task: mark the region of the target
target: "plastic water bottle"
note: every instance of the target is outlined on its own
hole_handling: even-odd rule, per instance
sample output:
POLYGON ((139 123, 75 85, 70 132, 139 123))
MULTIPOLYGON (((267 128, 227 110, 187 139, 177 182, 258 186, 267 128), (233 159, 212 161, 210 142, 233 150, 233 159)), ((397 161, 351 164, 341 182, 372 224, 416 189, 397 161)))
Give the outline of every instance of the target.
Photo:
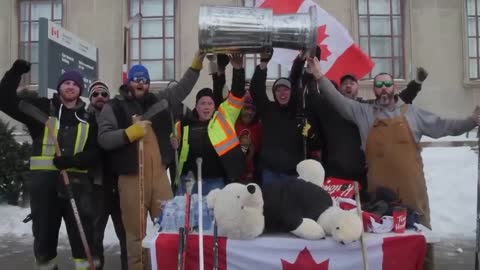
POLYGON ((202 202, 203 206, 202 212, 203 223, 203 227, 204 231, 209 231, 211 230, 212 222, 207 205, 205 198, 202 202))
POLYGON ((197 194, 193 194, 191 197, 190 212, 190 222, 191 222, 190 226, 192 229, 193 230, 197 230, 198 228, 198 196, 197 194))
POLYGON ((164 215, 162 222, 162 227, 164 231, 173 231, 175 228, 175 211, 176 205, 174 201, 169 201, 166 206, 165 208, 164 215))
POLYGON ((176 211, 175 226, 175 232, 176 230, 177 232, 180 227, 184 227, 185 223, 185 205, 183 204, 179 206, 176 211))

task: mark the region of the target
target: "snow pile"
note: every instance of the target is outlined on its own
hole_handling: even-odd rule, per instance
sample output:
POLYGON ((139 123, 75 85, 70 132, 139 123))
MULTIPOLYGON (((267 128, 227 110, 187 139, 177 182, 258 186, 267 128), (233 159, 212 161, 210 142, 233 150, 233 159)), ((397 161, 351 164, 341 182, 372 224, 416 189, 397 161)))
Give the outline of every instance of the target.
POLYGON ((477 177, 477 155, 468 147, 460 147, 438 148, 433 147, 431 148, 424 148, 422 154, 424 162, 424 169, 427 185, 430 203, 432 228, 435 234, 439 234, 440 236, 474 238, 476 225, 477 177))

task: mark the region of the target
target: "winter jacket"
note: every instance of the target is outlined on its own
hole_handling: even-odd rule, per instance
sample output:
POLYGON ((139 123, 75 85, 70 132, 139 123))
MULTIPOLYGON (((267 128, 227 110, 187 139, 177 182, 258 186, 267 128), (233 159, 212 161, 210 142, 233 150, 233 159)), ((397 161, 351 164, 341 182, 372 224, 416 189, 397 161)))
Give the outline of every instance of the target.
POLYGON ((208 123, 203 123, 198 120, 198 116, 194 110, 192 117, 185 119, 178 125, 179 127, 177 134, 180 144, 180 158, 179 165, 181 169, 180 174, 184 175, 191 171, 196 173, 196 158, 202 157, 203 161, 202 166, 202 178, 213 178, 220 177, 224 178, 226 183, 239 179, 244 170, 243 156, 234 128, 235 121, 236 121, 243 105, 243 97, 245 93, 245 73, 244 69, 239 70, 233 69, 232 90, 226 100, 222 102, 208 123), (227 143, 223 144, 216 148, 214 142, 219 136, 222 137, 226 136, 227 143), (233 132, 234 138, 228 139, 230 135, 224 134, 233 132), (188 126, 188 139, 186 132, 188 126), (222 123, 223 118, 227 123, 222 123), (226 147, 231 143, 231 147, 226 147), (226 132, 223 128, 227 128, 226 132))
POLYGON ((131 96, 126 85, 122 86, 119 90, 120 94, 105 104, 99 116, 99 132, 98 139, 101 147, 111 152, 113 167, 118 174, 134 174, 138 172, 137 147, 137 142, 131 143, 129 142, 124 130, 132 124, 132 115, 143 115, 152 105, 162 99, 166 99, 170 105, 168 109, 159 113, 150 120, 153 128, 157 137, 162 157, 163 165, 167 167, 173 162, 174 156, 173 148, 170 143, 170 135, 172 131, 172 126, 170 112, 171 108, 177 110, 181 110, 182 102, 191 91, 198 79, 200 72, 189 67, 178 84, 156 94, 148 93, 141 99, 137 99, 131 96))
MULTIPOLYGON (((114 192, 117 190, 118 182, 118 175, 116 175, 112 167, 112 163, 108 161, 110 157, 109 152, 99 147, 99 160, 95 167, 89 170, 89 176, 92 180, 94 184, 103 186, 105 192, 114 192)), ((95 118, 94 124, 97 126, 96 128, 98 131, 98 118, 101 111, 97 109, 91 104, 86 108, 88 113, 95 118)))
POLYGON ((292 84, 291 97, 289 103, 285 106, 280 106, 277 101, 269 101, 266 92, 267 69, 263 70, 257 66, 251 80, 250 91, 255 104, 256 104, 257 112, 263 124, 264 132, 260 154, 260 165, 261 169, 267 169, 279 173, 292 174, 296 174, 296 166, 303 158, 303 138, 299 126, 302 122, 303 118, 298 116, 297 101, 299 89, 297 88, 298 72, 302 71, 298 67, 298 61, 295 61, 291 73, 290 80, 292 84))
MULTIPOLYGON (((72 169, 83 170, 91 168, 96 164, 98 159, 97 134, 96 126, 93 118, 89 116, 85 109, 85 103, 79 99, 76 106, 71 109, 67 108, 61 104, 59 97, 56 93, 52 99, 44 98, 29 98, 24 100, 36 107, 47 115, 59 119, 59 129, 57 135, 57 139, 61 149, 61 156, 73 156, 74 166, 72 169), (76 143, 78 128, 78 123, 89 123, 87 138, 82 151, 74 155, 74 148, 76 143)), ((19 110, 19 104, 22 99, 17 96, 16 90, 21 79, 21 74, 17 74, 12 70, 8 70, 0 83, 0 109, 5 113, 14 119, 26 125, 33 142, 33 147, 32 156, 41 156, 45 132, 45 125, 37 120, 19 110)))
MULTIPOLYGON (((359 181, 363 189, 367 189, 366 175, 367 171, 364 154, 361 148, 361 144, 360 137, 357 126, 352 122, 344 119, 337 113, 335 109, 325 98, 321 90, 319 95, 313 94, 317 85, 309 84, 309 94, 307 100, 307 108, 314 115, 313 119, 318 135, 322 140, 320 147, 322 152, 322 163, 325 169, 327 178, 328 176, 359 181)), ((413 100, 421 89, 421 85, 412 80, 403 91, 399 95, 403 102, 411 104, 413 100)), ((371 103, 375 101, 368 101, 358 98, 358 102, 364 102, 371 103)))

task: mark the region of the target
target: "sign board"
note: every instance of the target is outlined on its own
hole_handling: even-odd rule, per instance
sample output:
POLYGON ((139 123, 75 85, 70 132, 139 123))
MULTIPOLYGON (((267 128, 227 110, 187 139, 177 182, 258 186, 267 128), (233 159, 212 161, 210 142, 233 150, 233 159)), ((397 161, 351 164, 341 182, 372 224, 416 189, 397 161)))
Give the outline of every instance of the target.
POLYGON ((57 90, 57 83, 60 76, 67 71, 75 70, 80 72, 84 78, 84 91, 80 94, 85 100, 88 96, 87 89, 90 84, 98 78, 98 49, 94 46, 54 23, 45 18, 40 18, 39 37, 39 95, 45 97, 52 97, 57 90))

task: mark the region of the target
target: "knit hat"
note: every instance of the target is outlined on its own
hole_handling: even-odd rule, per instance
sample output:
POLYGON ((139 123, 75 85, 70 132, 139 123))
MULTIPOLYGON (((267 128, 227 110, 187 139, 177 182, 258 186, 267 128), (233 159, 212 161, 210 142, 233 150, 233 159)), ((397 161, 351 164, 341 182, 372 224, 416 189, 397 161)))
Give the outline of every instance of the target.
POLYGON ((109 89, 107 84, 99 80, 98 80, 91 83, 88 89, 88 96, 90 100, 95 89, 96 91, 97 89, 102 91, 108 93, 109 97, 110 95, 109 89))
POLYGON ((206 96, 213 98, 211 99, 214 100, 214 97, 212 89, 208 88, 204 88, 200 90, 196 95, 196 103, 198 103, 199 99, 206 96))
POLYGON ((284 86, 290 89, 291 89, 291 83, 289 79, 285 78, 278 78, 274 83, 272 87, 273 92, 274 91, 280 86, 284 86))
POLYGON ((71 81, 75 82, 80 89, 80 93, 82 93, 84 86, 83 76, 77 71, 71 70, 73 71, 68 71, 62 74, 59 79, 57 85, 57 91, 61 90, 60 89, 60 86, 63 82, 71 80, 71 81))
POLYGON ((138 78, 142 78, 146 79, 146 83, 150 83, 150 78, 148 70, 145 66, 138 64, 133 66, 132 66, 128 74, 128 82, 130 82, 138 78))

